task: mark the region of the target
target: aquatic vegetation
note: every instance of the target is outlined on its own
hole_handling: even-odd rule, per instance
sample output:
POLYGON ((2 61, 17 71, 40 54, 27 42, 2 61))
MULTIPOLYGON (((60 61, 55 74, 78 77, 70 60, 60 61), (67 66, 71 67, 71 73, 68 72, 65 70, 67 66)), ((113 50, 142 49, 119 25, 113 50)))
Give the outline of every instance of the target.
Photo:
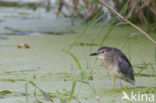
POLYGON ((70 96, 69 101, 69 103, 71 103, 71 101, 73 97, 74 91, 75 91, 76 81, 74 81, 72 87, 70 96))
POLYGON ((25 91, 26 103, 28 103, 28 99, 29 95, 28 97, 28 89, 29 91, 28 86, 30 83, 34 88, 34 95, 35 99, 38 103, 42 103, 41 102, 37 97, 37 90, 39 90, 45 98, 49 100, 49 101, 53 101, 47 93, 41 89, 33 82, 31 81, 29 81, 25 83, 25 91))
MULTIPOLYGON (((7 46, 11 41, 12 46, 0 47, 4 48, 4 52, 1 48, 2 55, 0 56, 4 59, 1 59, 1 78, 6 80, 1 80, 1 86, 4 90, 15 91, 18 93, 23 93, 14 97, 14 94, 5 95, 5 99, 14 98, 21 98, 21 102, 26 101, 25 98, 28 97, 28 103, 40 101, 43 102, 49 101, 47 97, 44 97, 42 92, 38 89, 35 90, 36 86, 43 90, 54 102, 56 101, 60 102, 65 103, 69 102, 69 98, 72 97, 71 102, 80 102, 84 103, 89 101, 91 103, 96 103, 96 96, 100 97, 101 102, 107 102, 112 103, 113 101, 120 102, 120 98, 123 90, 129 93, 132 91, 138 92, 139 90, 142 94, 144 92, 155 93, 155 72, 152 72, 152 65, 155 71, 155 64, 150 62, 154 62, 154 46, 147 41, 138 41, 138 39, 145 40, 142 35, 138 35, 134 36, 129 40, 130 46, 131 58, 136 74, 137 83, 136 88, 129 86, 129 90, 121 89, 119 83, 116 84, 118 88, 112 89, 109 87, 111 79, 107 74, 103 67, 99 61, 96 62, 96 65, 94 65, 94 60, 90 59, 88 54, 92 52, 88 50, 90 45, 84 46, 75 45, 70 52, 74 56, 72 56, 64 51, 62 51, 62 48, 67 48, 72 41, 68 42, 64 42, 64 40, 68 41, 72 38, 72 39, 76 39, 77 35, 64 35, 60 36, 50 35, 36 36, 26 37, 25 36, 15 37, 10 37, 10 39, 4 41, 7 46), (33 48, 28 50, 24 49, 20 50, 16 48, 17 44, 24 40, 29 41, 33 48), (34 87, 30 82, 28 85, 27 92, 24 91, 24 84, 28 81, 33 81, 34 87), (147 69, 144 69, 141 73, 137 74, 141 69, 146 67, 146 64, 148 64, 147 69), (39 46, 37 40, 46 41, 45 43, 41 42, 39 46), (56 47, 55 41, 60 42, 56 47), (143 61, 146 61, 144 65, 142 58, 147 58, 143 61), (13 51, 11 52, 6 52, 8 49, 13 51), (77 81, 74 87, 73 85, 74 81, 77 81), (84 71, 82 76, 81 71, 82 70, 84 71), (19 41, 15 41, 17 37, 19 41), (6 81, 10 79, 14 81, 6 81), (35 68, 40 67, 40 70, 35 68), (139 45, 133 45, 137 43, 139 45), (143 52, 139 52, 140 49, 143 52), (35 73, 35 79, 33 78, 35 73), (19 80, 17 79, 23 79, 24 80, 19 80), (20 58, 22 54, 22 59, 20 58), (34 97, 34 92, 36 93, 34 97), (9 59, 6 57, 9 56, 9 59), (83 82, 80 80, 84 80, 83 82), (112 99, 112 95, 114 98, 112 99), (18 54, 15 53, 18 52, 18 54)), ((109 38, 104 40, 104 45, 116 46, 117 47, 122 48, 125 42, 128 38, 131 33, 136 31, 128 32, 132 30, 128 27, 124 26, 123 27, 128 33, 123 30, 118 26, 109 34, 109 38), (118 38, 114 38, 111 34, 115 34, 117 31, 121 32, 115 36, 118 38), (127 35, 119 41, 116 39, 121 38, 121 35, 127 35)), ((102 38, 109 28, 104 28, 104 32, 100 33, 95 40, 94 43, 99 44, 102 38)), ((82 42, 88 40, 93 40, 87 33, 86 36, 91 38, 81 38, 84 40, 82 42)), ((123 50, 128 56, 127 48, 127 44, 123 50)), ((99 48, 97 46, 92 46, 91 50, 99 48)), ((88 31, 90 34, 90 29, 88 31)), ((89 41, 86 42, 89 43, 89 41)))
POLYGON ((24 79, 0 79, 0 81, 6 81, 14 83, 14 82, 19 81, 27 81, 24 79))
POLYGON ((4 91, 0 91, 0 95, 5 95, 13 93, 12 92, 8 90, 2 90, 4 91))
MULTIPOLYGON (((57 101, 61 103, 75 102, 82 103, 95 103, 99 101, 96 99, 100 99, 102 103, 106 102, 108 103, 121 102, 120 99, 123 90, 130 94, 132 90, 136 93, 151 93, 156 94, 155 89, 155 54, 156 56, 154 45, 150 44, 141 34, 134 30, 124 22, 115 23, 115 26, 106 27, 105 24, 100 25, 100 27, 96 27, 96 23, 97 23, 106 15, 97 15, 94 20, 87 25, 89 27, 82 27, 83 31, 80 30, 80 34, 73 32, 64 32, 60 31, 56 32, 42 32, 47 35, 20 36, 6 35, 9 39, 1 40, 1 53, 0 66, 1 70, 0 74, 0 79, 2 91, 5 90, 9 90, 2 92, 5 94, 0 101, 4 102, 8 101, 9 102, 16 101, 14 102, 21 103, 27 101, 27 103, 36 102, 40 103, 53 102, 57 101), (109 87, 111 79, 107 74, 103 66, 99 61, 94 62, 94 60, 89 58, 88 54, 92 52, 94 48, 97 49, 101 45, 107 45, 117 47, 125 52, 132 62, 135 70, 136 81, 137 81, 136 87, 129 86, 129 89, 120 88, 120 84, 117 82, 117 88, 113 89, 109 87), (22 42, 26 42, 30 44, 32 48, 30 49, 19 49, 15 46, 22 42), (60 36, 54 35, 48 35, 52 33, 53 34, 57 34, 60 36), (65 33, 69 35, 59 35, 65 33), (13 94, 15 90, 17 94, 13 94), (76 35, 70 35, 74 33, 76 35), (66 49, 63 52, 62 49, 66 49), (95 97, 98 96, 99 98, 95 97)), ((155 32, 151 32, 151 36, 155 39, 155 32)))
POLYGON ((111 30, 112 32, 115 27, 113 26, 109 28, 109 29, 104 36, 101 41, 100 46, 101 47, 102 47, 104 42, 111 32, 111 30))
MULTIPOLYGON (((134 22, 140 22, 144 24, 147 24, 155 20, 154 18, 156 17, 156 9, 155 11, 156 6, 156 2, 153 0, 149 1, 139 0, 141 1, 131 0, 114 0, 110 1, 105 1, 105 2, 113 7, 119 12, 123 15, 128 19, 129 19, 134 22)), ((64 0, 59 0, 58 6, 58 10, 57 15, 62 11, 63 13, 63 9, 61 8, 65 7, 68 10, 69 14, 69 16, 74 17, 78 17, 84 21, 86 22, 91 21, 94 16, 98 10, 99 11, 101 12, 101 15, 107 11, 109 10, 107 8, 103 9, 102 1, 100 0, 74 0, 70 3, 64 0)), ((117 21, 117 20, 118 19, 114 20, 117 21)), ((102 20, 105 18, 101 19, 102 20)))
POLYGON ((97 23, 99 19, 97 18, 101 18, 99 16, 99 14, 98 12, 95 16, 88 24, 81 32, 77 38, 70 46, 67 50, 68 51, 70 51, 77 43, 81 38, 87 31, 88 29, 92 27, 95 23, 97 23))

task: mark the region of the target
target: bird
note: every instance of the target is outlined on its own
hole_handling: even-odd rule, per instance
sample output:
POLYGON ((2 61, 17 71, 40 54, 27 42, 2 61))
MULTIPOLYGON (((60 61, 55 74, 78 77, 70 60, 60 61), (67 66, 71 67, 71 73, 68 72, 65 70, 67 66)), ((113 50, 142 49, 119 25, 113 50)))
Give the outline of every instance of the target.
POLYGON ((120 79, 125 81, 125 88, 127 88, 127 86, 126 82, 131 83, 129 84, 135 85, 134 71, 132 66, 130 62, 124 53, 118 49, 113 47, 103 46, 104 47, 100 47, 96 52, 90 54, 90 56, 97 56, 100 60, 101 58, 101 60, 105 67, 108 72, 113 78, 112 88, 114 88, 114 86, 116 79, 120 79))

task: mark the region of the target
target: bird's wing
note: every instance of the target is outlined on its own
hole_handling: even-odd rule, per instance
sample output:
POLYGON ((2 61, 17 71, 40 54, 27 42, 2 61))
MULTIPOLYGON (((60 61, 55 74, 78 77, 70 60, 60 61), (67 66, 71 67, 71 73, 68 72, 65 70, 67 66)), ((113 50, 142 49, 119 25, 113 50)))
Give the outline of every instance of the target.
POLYGON ((118 49, 116 48, 114 49, 116 49, 115 52, 115 53, 119 55, 121 59, 124 59, 128 64, 128 65, 132 66, 131 65, 129 61, 123 52, 122 52, 118 49))
POLYGON ((118 60, 118 63, 119 71, 123 74, 130 77, 130 79, 134 80, 133 71, 134 73, 132 66, 127 58, 124 54, 124 52, 123 54, 120 50, 116 49, 115 51, 117 55, 118 54, 121 60, 118 60))

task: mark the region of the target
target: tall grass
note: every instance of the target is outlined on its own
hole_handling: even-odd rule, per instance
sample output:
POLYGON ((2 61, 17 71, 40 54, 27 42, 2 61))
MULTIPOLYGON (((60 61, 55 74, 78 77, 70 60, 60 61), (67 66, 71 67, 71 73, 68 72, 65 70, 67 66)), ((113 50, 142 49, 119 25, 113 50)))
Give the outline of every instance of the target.
MULTIPOLYGON (((83 82, 85 77, 85 73, 82 69, 82 67, 78 59, 72 52, 63 50, 67 53, 67 54, 71 56, 75 62, 78 68, 81 72, 81 82, 83 82)), ((72 98, 75 90, 76 85, 76 81, 74 79, 73 83, 70 96, 69 101, 69 103, 71 103, 72 98)))
POLYGON ((103 37, 100 43, 100 47, 103 46, 104 42, 106 39, 114 29, 115 27, 116 26, 111 26, 103 37))
POLYGON ((154 62, 156 63, 156 45, 154 48, 154 60, 155 58, 154 62))
MULTIPOLYGON (((78 58, 71 52, 70 51, 75 45, 75 43, 77 43, 88 29, 92 26, 93 26, 93 25, 97 20, 96 21, 97 17, 94 21, 95 22, 90 22, 92 23, 86 26, 88 26, 87 29, 86 29, 82 32, 81 33, 70 48, 68 48, 67 52, 65 49, 64 51, 69 55, 72 57, 78 68, 81 72, 81 82, 84 83, 85 75, 85 73, 80 63, 78 58)), ((34 82, 30 81, 26 83, 25 86, 25 91, 26 103, 28 103, 28 96, 29 98, 28 91, 28 85, 32 85, 34 88, 34 96, 37 103, 41 103, 42 102, 38 99, 37 94, 37 90, 38 90, 43 94, 41 95, 50 101, 53 102, 52 98, 49 95, 49 94, 44 91, 37 86, 34 82)), ((113 30, 114 30, 115 26, 111 27, 110 27, 107 32, 106 32, 101 40, 100 45, 101 46, 103 46, 105 40, 106 40, 113 30)), ((72 101, 76 86, 77 81, 75 79, 72 84, 70 95, 68 99, 68 102, 71 103, 71 101, 72 101)), ((123 48, 127 46, 126 44, 127 44, 130 39, 131 38, 138 33, 133 33, 133 35, 132 33, 130 37, 129 35, 128 41, 125 42, 123 48)), ((94 87, 90 84, 88 84, 92 89, 95 95, 96 95, 96 91, 94 87)), ((63 101, 60 103, 65 103, 64 99, 60 97, 60 99, 63 101)), ((103 27, 100 28, 98 33, 100 33, 103 29, 103 27)), ((155 49, 155 56, 156 54, 156 47, 155 49)), ((142 72, 141 70, 140 72, 142 72)), ((155 57, 156 59, 156 56, 155 57)))
POLYGON ((69 51, 62 50, 64 51, 72 57, 76 64, 80 71, 81 69, 82 71, 82 67, 79 61, 75 55, 69 51))
MULTIPOLYGON (((77 66, 81 72, 81 79, 80 83, 83 83, 88 85, 91 89, 95 95, 96 97, 96 91, 94 87, 88 82, 84 81, 85 77, 85 73, 84 70, 83 70, 81 65, 77 57, 72 53, 68 51, 64 51, 71 56, 75 62, 77 66)), ((72 98, 75 91, 76 83, 76 82, 74 79, 73 83, 70 96, 69 101, 69 103, 71 103, 72 98)), ((80 89, 81 89, 81 88, 80 87, 80 89)), ((79 91, 80 91, 80 90, 79 89, 79 91)))
MULTIPOLYGON (((93 36, 91 42, 91 44, 95 44, 94 43, 94 41, 99 34, 104 30, 106 24, 104 22, 103 24, 96 32, 93 36)), ((101 15, 99 20, 107 16, 109 12, 106 13, 102 15, 101 15)), ((90 51, 92 49, 92 45, 90 47, 90 51)))
POLYGON ((37 91, 38 89, 41 93, 43 97, 52 102, 53 102, 53 101, 47 93, 37 86, 34 82, 30 81, 29 81, 25 83, 25 91, 26 103, 28 103, 28 99, 29 95, 28 92, 29 88, 28 90, 28 85, 32 85, 34 88, 34 96, 37 103, 42 103, 37 97, 37 91))
MULTIPOLYGON (((72 57, 78 68, 81 72, 81 81, 83 84, 85 77, 85 73, 78 59, 74 54, 74 53, 71 52, 71 50, 79 41, 92 26, 93 28, 94 24, 95 24, 105 16, 103 15, 100 16, 100 12, 98 12, 94 17, 81 32, 73 43, 71 43, 71 44, 67 50, 64 50, 66 53, 72 57)), ((124 22, 121 22, 116 25, 114 26, 111 26, 108 30, 103 36, 101 40, 99 46, 100 44, 100 47, 104 45, 104 42, 108 37, 114 29, 117 26, 123 24, 128 24, 124 22)), ((71 103, 72 99, 73 99, 73 95, 75 91, 77 81, 75 80, 74 79, 72 86, 69 99, 69 103, 71 103)), ((128 8, 129 0, 126 0, 126 1, 122 7, 121 11, 125 16, 128 8)), ((92 44, 96 36, 100 33, 101 33, 104 28, 104 26, 102 26, 96 33, 94 36, 93 40, 92 38, 92 44)), ((123 48, 125 48, 127 46, 130 39, 131 38, 134 36, 134 33, 132 37, 131 35, 125 43, 124 42, 123 48)), ((116 20, 116 15, 112 20, 112 21, 115 20, 116 20)), ((129 49, 130 48, 128 45, 128 52, 129 51, 130 51, 129 49)), ((95 92, 96 94, 96 90, 94 90, 95 92)), ((130 52, 129 53, 130 56, 130 52)), ((156 59, 156 56, 155 57, 156 59)))
POLYGON ((121 10, 118 11, 122 12, 123 15, 126 16, 126 12, 128 8, 128 5, 130 0, 125 0, 122 7, 121 6, 121 10))
POLYGON ((68 51, 70 51, 76 44, 87 31, 87 30, 93 26, 94 24, 98 22, 98 20, 102 18, 102 15, 101 17, 99 11, 95 16, 88 24, 82 31, 76 39, 69 47, 67 50, 68 51))
POLYGON ((71 103, 72 98, 75 90, 76 82, 77 81, 74 81, 72 87, 70 96, 69 101, 69 103, 71 103))
MULTIPOLYGON (((115 0, 109 1, 105 0, 108 4, 113 3, 114 3, 116 11, 120 12, 120 14, 124 16, 128 19, 136 23, 137 22, 144 23, 142 24, 154 23, 152 22, 156 20, 155 18, 156 16, 156 1, 154 0, 115 0)), ((76 17, 81 19, 85 21, 89 21, 94 16, 97 11, 101 12, 102 15, 103 13, 104 15, 105 11, 103 8, 102 10, 103 6, 99 1, 100 0, 74 0, 69 3, 64 0, 58 0, 60 1, 58 9, 58 14, 63 10, 59 8, 64 6, 69 12, 69 14, 71 17, 76 16, 76 17), (96 8, 95 10, 95 6, 96 4, 96 8), (76 1, 77 3, 73 2, 76 1), (74 15, 75 14, 77 15, 74 15)), ((118 21, 118 19, 115 20, 118 21)))

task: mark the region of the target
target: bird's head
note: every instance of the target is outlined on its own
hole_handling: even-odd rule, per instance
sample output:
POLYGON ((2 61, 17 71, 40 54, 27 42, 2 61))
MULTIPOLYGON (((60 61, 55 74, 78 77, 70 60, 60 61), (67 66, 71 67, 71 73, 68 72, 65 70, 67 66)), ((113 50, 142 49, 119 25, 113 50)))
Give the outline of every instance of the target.
POLYGON ((91 54, 89 55, 92 56, 98 56, 98 58, 103 59, 104 59, 105 56, 108 51, 109 47, 103 46, 105 47, 101 47, 97 50, 98 51, 91 54))

